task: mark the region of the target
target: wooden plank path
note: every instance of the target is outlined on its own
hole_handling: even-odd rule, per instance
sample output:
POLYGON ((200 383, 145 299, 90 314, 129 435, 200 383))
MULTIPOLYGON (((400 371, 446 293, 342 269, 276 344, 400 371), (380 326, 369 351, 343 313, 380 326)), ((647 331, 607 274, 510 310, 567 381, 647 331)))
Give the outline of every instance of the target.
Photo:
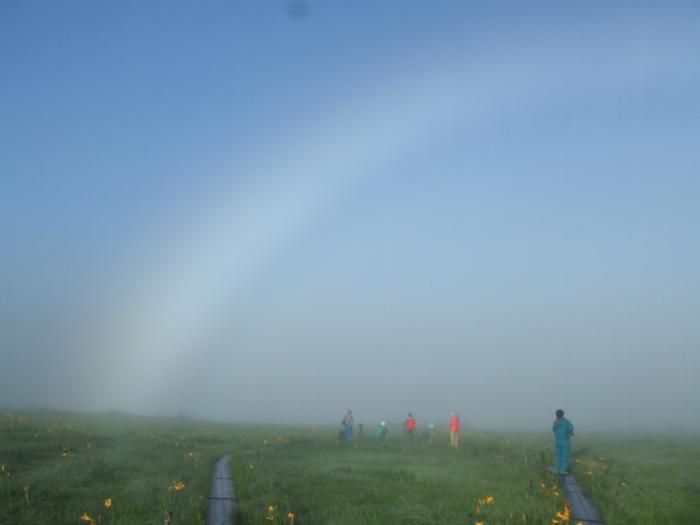
POLYGON ((570 475, 560 475, 560 484, 563 488, 570 506, 571 519, 571 523, 581 523, 584 525, 600 525, 604 523, 600 513, 592 503, 583 493, 574 476, 570 475))
POLYGON ((232 483, 232 477, 228 466, 229 456, 227 455, 219 459, 216 463, 211 483, 208 508, 207 525, 230 525, 231 514, 235 506, 235 498, 232 483))
MULTIPOLYGON (((229 456, 225 455, 216 462, 210 488, 209 503, 207 521, 207 525, 231 525, 231 514, 235 507, 235 498, 230 470, 228 466, 229 456)), ((571 522, 586 525, 605 525, 601 515, 597 509, 583 493, 574 476, 570 475, 560 475, 559 482, 565 493, 570 506, 571 516, 571 522)))

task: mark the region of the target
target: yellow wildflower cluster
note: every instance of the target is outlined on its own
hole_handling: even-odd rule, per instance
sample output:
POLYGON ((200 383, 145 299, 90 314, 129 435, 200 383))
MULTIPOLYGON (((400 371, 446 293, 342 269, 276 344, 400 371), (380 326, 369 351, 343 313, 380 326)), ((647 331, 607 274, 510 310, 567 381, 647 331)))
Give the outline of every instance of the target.
MULTIPOLYGON (((267 511, 266 520, 272 522, 276 522, 276 517, 275 513, 277 512, 277 507, 273 505, 269 505, 267 511)), ((286 516, 288 520, 289 525, 295 525, 296 521, 296 517, 295 513, 290 511, 286 516)))
MULTIPOLYGON (((476 514, 479 515, 481 514, 481 506, 485 506, 484 505, 488 506, 493 504, 495 500, 496 499, 492 496, 486 496, 488 497, 478 499, 477 502, 475 509, 476 514)), ((478 521, 477 524, 479 523, 478 521)))
MULTIPOLYGON (((565 502, 563 510, 556 513, 556 517, 551 521, 552 525, 569 524, 571 520, 571 516, 569 504, 565 502)), ((583 522, 579 521, 574 525, 583 525, 583 522)))
POLYGON ((478 504, 481 505, 491 505, 493 504, 495 500, 493 496, 488 496, 485 498, 481 498, 478 500, 478 504))
POLYGON ((586 469, 585 474, 589 476, 593 476, 596 472, 596 468, 601 465, 604 472, 607 473, 609 468, 606 458, 602 457, 597 457, 598 461, 576 459, 576 463, 582 465, 586 469))
POLYGON ((556 516, 552 521, 552 525, 561 524, 566 524, 570 522, 570 510, 569 506, 566 502, 564 505, 563 511, 557 511, 556 516))
POLYGON ((186 486, 184 482, 180 481, 181 482, 175 482, 170 487, 169 485, 168 490, 180 492, 186 488, 186 486))
MULTIPOLYGON (((550 494, 555 497, 560 497, 559 486, 555 483, 551 486, 550 490, 550 494)), ((544 496, 547 496, 547 485, 546 483, 543 479, 540 483, 540 487, 544 496)))
MULTIPOLYGON (((80 520, 89 524, 90 525, 95 525, 98 521, 102 521, 101 520, 99 515, 97 521, 90 516, 86 511, 80 518, 80 520)), ((107 498, 103 500, 103 504, 106 509, 110 509, 113 504, 112 498, 107 498)))

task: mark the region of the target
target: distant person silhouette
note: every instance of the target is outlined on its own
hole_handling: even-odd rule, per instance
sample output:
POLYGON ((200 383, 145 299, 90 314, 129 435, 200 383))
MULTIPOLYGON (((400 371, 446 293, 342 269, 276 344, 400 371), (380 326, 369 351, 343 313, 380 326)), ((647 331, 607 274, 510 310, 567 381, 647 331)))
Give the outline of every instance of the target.
POLYGON ((570 439, 574 434, 574 426, 569 420, 564 417, 564 410, 558 409, 555 414, 556 418, 551 429, 555 435, 556 466, 558 474, 568 474, 568 465, 570 450, 570 439))
POLYGON ((414 435, 414 432, 416 428, 416 421, 414 417, 413 418, 412 413, 409 413, 407 419, 405 423, 405 428, 408 435, 409 439, 413 439, 414 435))
POLYGON ((428 425, 426 435, 427 442, 432 444, 435 438, 435 425, 431 423, 431 424, 428 425))
POLYGON ((449 424, 450 428, 450 445, 454 448, 458 448, 459 444, 460 422, 459 417, 456 412, 452 412, 449 424))
POLYGON ((374 436, 375 438, 380 440, 384 440, 388 431, 387 425, 385 421, 382 421, 377 427, 374 432, 374 436))
POLYGON ((344 439, 349 442, 352 438, 354 418, 353 417, 352 410, 348 409, 348 410, 343 419, 342 424, 344 428, 344 439))

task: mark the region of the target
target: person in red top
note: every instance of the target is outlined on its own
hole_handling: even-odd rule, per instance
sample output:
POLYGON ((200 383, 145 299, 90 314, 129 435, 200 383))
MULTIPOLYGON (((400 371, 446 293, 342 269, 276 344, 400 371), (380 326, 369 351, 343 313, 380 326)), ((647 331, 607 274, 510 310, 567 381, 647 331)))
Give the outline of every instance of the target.
POLYGON ((454 412, 452 412, 450 423, 450 445, 455 448, 458 448, 459 443, 460 421, 459 416, 454 412))
POLYGON ((409 439, 413 439, 414 432, 416 427, 416 421, 414 417, 413 417, 411 413, 409 413, 406 422, 405 427, 408 434, 409 439))

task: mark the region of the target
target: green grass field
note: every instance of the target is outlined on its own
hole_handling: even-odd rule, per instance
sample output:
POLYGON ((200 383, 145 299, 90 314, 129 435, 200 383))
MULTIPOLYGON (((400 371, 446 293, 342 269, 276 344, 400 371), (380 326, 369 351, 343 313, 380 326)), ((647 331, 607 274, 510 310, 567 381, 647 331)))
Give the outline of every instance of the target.
MULTIPOLYGON (((173 511, 173 525, 205 523, 208 490, 214 459, 228 452, 239 503, 234 519, 237 524, 444 524, 551 523, 565 503, 555 477, 543 471, 553 461, 549 434, 518 434, 464 433, 460 450, 449 449, 446 434, 437 434, 432 444, 420 434, 411 442, 393 427, 386 442, 379 443, 369 437, 339 444, 336 428, 231 425, 176 418, 149 418, 121 415, 87 415, 40 412, 6 413, 0 418, 0 525, 79 524, 162 524, 167 511, 173 511)), ((697 437, 594 435, 581 434, 573 444, 573 470, 610 524, 695 524, 700 516, 700 445, 697 437)))

